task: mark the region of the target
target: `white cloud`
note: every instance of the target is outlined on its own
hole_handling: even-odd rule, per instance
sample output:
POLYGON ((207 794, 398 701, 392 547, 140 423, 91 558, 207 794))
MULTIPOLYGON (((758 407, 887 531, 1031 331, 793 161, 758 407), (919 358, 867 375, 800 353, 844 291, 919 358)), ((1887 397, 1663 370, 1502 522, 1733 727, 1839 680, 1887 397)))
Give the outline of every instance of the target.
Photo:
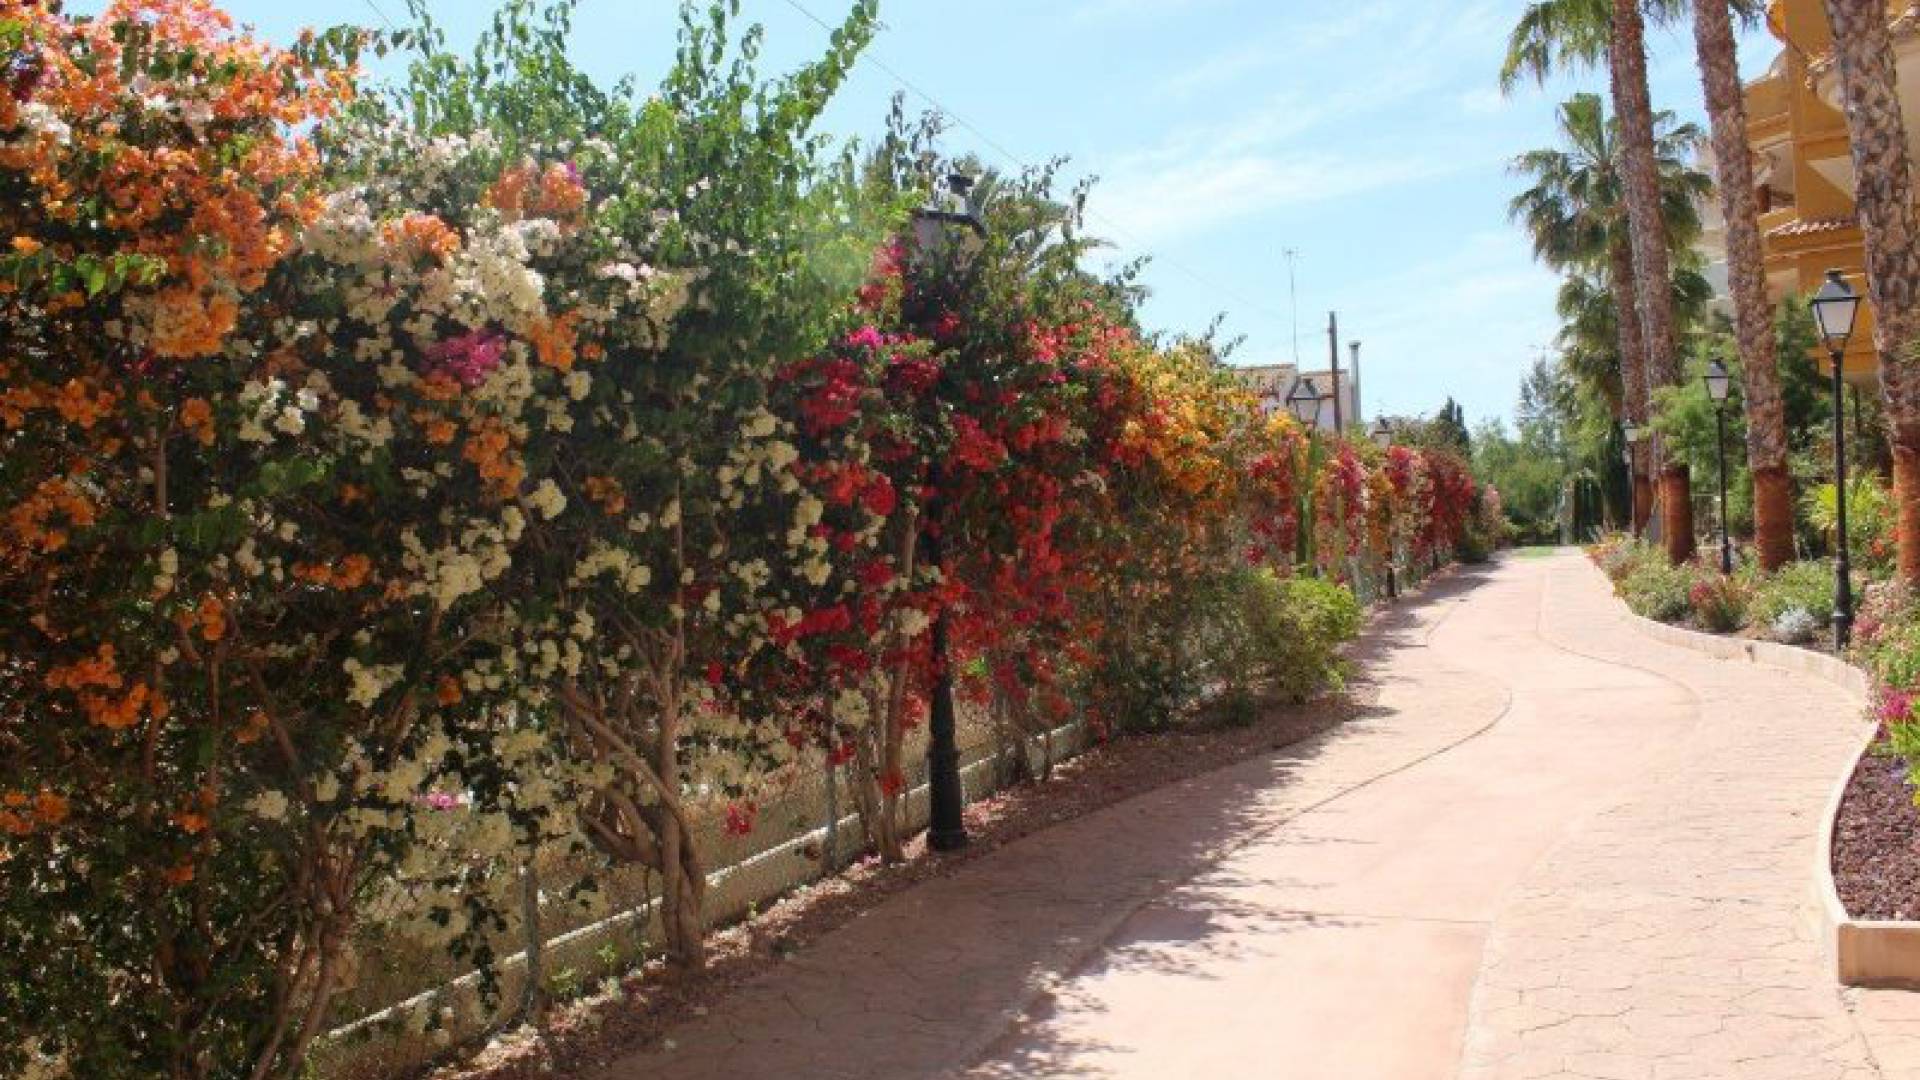
POLYGON ((1510 99, 1493 86, 1465 91, 1458 98, 1460 109, 1469 115, 1482 116, 1495 114, 1505 111, 1511 104, 1510 99))
POLYGON ((1106 21, 1125 18, 1164 17, 1183 13, 1215 2, 1215 0, 1081 0, 1071 11, 1073 19, 1084 21, 1106 21))
POLYGON ((1215 227, 1261 213, 1363 194, 1443 175, 1458 168, 1458 162, 1391 152, 1365 156, 1334 152, 1305 155, 1231 151, 1197 156, 1182 162, 1126 171, 1098 187, 1091 205, 1096 218, 1114 221, 1128 234, 1118 240, 1149 245, 1215 227))

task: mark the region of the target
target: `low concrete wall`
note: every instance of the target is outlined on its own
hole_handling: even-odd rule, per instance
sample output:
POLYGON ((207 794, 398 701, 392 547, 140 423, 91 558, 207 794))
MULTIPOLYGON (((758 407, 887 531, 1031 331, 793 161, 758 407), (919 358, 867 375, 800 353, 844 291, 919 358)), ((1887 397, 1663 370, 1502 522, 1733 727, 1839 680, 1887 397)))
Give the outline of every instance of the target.
MULTIPOLYGON (((703 822, 708 857, 717 868, 709 873, 706 915, 710 925, 727 925, 794 889, 832 875, 856 858, 865 841, 844 787, 837 792, 837 865, 829 869, 823 856, 829 797, 822 775, 809 776, 760 804, 759 826, 745 837, 728 836, 720 822, 703 822)), ((340 1078, 381 1077, 416 1071, 431 1061, 447 1040, 462 1041, 500 1023, 522 994, 526 970, 519 929, 501 935, 498 947, 507 954, 497 964, 502 994, 499 1013, 484 1008, 478 973, 417 971, 409 996, 376 1009, 332 1032, 315 1052, 316 1075, 340 1078), (447 1036, 436 1038, 408 1031, 406 1021, 419 1009, 450 1010, 452 1020, 447 1036)), ((542 961, 548 978, 567 972, 580 987, 634 969, 661 938, 657 900, 636 897, 632 906, 583 925, 570 925, 561 914, 544 940, 542 961)), ((999 791, 1020 750, 993 742, 984 716, 964 705, 963 731, 973 733, 971 745, 962 746, 962 781, 968 803, 999 791)), ((1078 721, 1026 742, 1028 775, 1078 755, 1089 743, 1085 726, 1078 721)), ((909 835, 925 828, 930 811, 923 750, 916 742, 909 757, 909 789, 902 801, 909 835)), ((549 893, 566 882, 550 882, 549 893)))

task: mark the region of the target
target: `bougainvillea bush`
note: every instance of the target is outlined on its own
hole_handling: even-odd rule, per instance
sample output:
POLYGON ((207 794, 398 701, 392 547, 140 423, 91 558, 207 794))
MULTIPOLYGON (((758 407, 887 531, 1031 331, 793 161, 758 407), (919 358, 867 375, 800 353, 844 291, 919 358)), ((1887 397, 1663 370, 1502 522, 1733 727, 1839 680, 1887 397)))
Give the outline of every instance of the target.
POLYGON ((340 1023, 369 922, 489 973, 516 920, 538 922, 537 868, 552 855, 657 880, 665 951, 683 967, 701 963, 707 864, 696 822, 751 830, 756 795, 822 765, 846 780, 878 854, 901 857, 907 746, 939 678, 1018 736, 1080 719, 1101 730, 1153 725, 1230 679, 1234 692, 1306 693, 1335 673, 1335 645, 1353 633, 1349 567, 1454 550, 1470 524, 1478 493, 1456 459, 1329 438, 1265 415, 1202 341, 1157 345, 1138 330, 1131 279, 1087 274, 1077 192, 1056 196, 1052 170, 985 180, 971 197, 987 237, 968 250, 915 231, 906 215, 945 168, 903 124, 858 162, 811 130, 875 25, 872 5, 857 4, 821 59, 780 80, 756 75, 757 33, 730 34, 730 6, 687 10, 677 62, 655 96, 596 86, 566 61, 569 7, 510 3, 470 56, 451 55, 430 23, 390 39, 342 29, 276 49, 237 30, 205 0, 119 0, 88 21, 44 3, 0 3, 0 745, 0 1073, 107 1077, 298 1076, 316 1039, 340 1023), (356 53, 390 43, 415 50, 408 74, 386 88, 359 81, 356 53), (1206 656, 1238 624, 1237 644, 1291 642, 1285 655, 1206 656))

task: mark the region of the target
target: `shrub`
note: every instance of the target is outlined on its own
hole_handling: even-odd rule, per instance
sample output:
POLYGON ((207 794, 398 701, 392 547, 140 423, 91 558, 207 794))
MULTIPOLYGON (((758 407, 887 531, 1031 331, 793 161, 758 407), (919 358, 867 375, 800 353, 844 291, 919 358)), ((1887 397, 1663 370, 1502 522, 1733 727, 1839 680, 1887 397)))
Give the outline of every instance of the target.
POLYGON ((1871 583, 1865 589, 1855 615, 1852 635, 1855 646, 1863 650, 1870 649, 1884 632, 1912 621, 1916 615, 1913 590, 1900 578, 1871 583))
POLYGON ((1773 627, 1790 611, 1802 611, 1823 626, 1831 620, 1833 608, 1833 570, 1830 562, 1794 562, 1756 585, 1751 606, 1751 620, 1757 625, 1773 627))
POLYGON ((1656 557, 1636 561, 1617 583, 1618 592, 1631 610, 1643 617, 1663 622, 1680 622, 1692 612, 1691 593, 1695 575, 1691 567, 1670 565, 1662 558, 1656 557))
POLYGON ((1625 534, 1615 533, 1604 537, 1588 548, 1588 555, 1595 563, 1617 586, 1639 566, 1651 558, 1662 557, 1656 549, 1625 534))
POLYGON ((1821 621, 1804 609, 1794 608, 1783 612, 1768 627, 1774 638, 1786 644, 1800 645, 1811 642, 1822 627, 1821 621))
POLYGON ((1701 628, 1718 633, 1726 633, 1739 629, 1745 622, 1751 595, 1750 588, 1741 578, 1710 571, 1701 571, 1689 590, 1689 600, 1694 618, 1701 628))
POLYGON ((1361 613, 1353 594, 1344 587, 1319 578, 1282 578, 1267 569, 1241 571, 1231 577, 1231 591, 1209 636, 1208 654, 1213 660, 1211 672, 1230 711, 1247 714, 1253 701, 1270 694, 1301 702, 1325 687, 1340 685, 1345 671, 1338 649, 1358 634, 1361 613))
MULTIPOLYGON (((1859 476, 1848 481, 1847 506, 1852 557, 1857 567, 1871 576, 1882 576, 1890 571, 1897 548, 1897 526, 1896 509, 1892 492, 1874 476, 1859 476)), ((1823 537, 1831 550, 1837 534, 1838 516, 1834 484, 1830 482, 1812 487, 1803 498, 1803 511, 1809 525, 1823 537)))

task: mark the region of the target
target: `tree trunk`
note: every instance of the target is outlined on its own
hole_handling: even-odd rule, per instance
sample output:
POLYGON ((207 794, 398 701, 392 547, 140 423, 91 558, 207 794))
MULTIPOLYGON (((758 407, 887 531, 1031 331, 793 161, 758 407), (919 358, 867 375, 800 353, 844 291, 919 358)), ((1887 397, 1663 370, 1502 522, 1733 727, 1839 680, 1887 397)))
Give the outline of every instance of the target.
MULTIPOLYGON (((1682 380, 1670 283, 1672 277, 1665 224, 1662 218, 1653 113, 1647 76, 1643 21, 1638 0, 1614 0, 1609 50, 1611 81, 1620 130, 1620 168, 1630 228, 1642 333, 1647 355, 1647 388, 1679 385, 1682 380)), ((1685 466, 1664 462, 1660 468, 1663 497, 1668 504, 1664 524, 1669 529, 1683 518, 1690 519, 1690 482, 1685 466)), ((1676 563, 1692 557, 1693 539, 1691 530, 1666 537, 1669 555, 1676 563)))
POLYGON ((1791 478, 1786 468, 1755 470, 1753 474, 1756 541, 1762 567, 1770 572, 1793 560, 1796 555, 1794 537, 1795 514, 1791 478))
POLYGON ((1920 545, 1907 542, 1910 537, 1920 536, 1920 447, 1896 444, 1893 448, 1894 493, 1896 504, 1898 535, 1901 541, 1898 550, 1898 571, 1902 579, 1908 582, 1920 582, 1920 545))
POLYGON ((1786 421, 1777 366, 1775 336, 1764 273, 1764 259, 1744 100, 1729 9, 1725 0, 1697 0, 1693 6, 1697 52, 1710 119, 1718 183, 1725 224, 1729 284, 1735 311, 1735 328, 1742 365, 1749 462, 1755 485, 1755 537, 1762 568, 1771 573, 1792 559, 1794 553, 1791 497, 1786 485, 1787 454, 1786 421), (1779 489, 1762 494, 1763 476, 1779 489))
POLYGON ((1644 442, 1634 446, 1632 456, 1634 460, 1632 483, 1631 532, 1636 536, 1644 536, 1650 523, 1654 501, 1654 487, 1651 474, 1646 465, 1646 461, 1649 456, 1647 446, 1644 442))
POLYGON ((1670 461, 1663 469, 1660 479, 1663 540, 1670 560, 1675 566, 1689 561, 1695 553, 1695 530, 1690 494, 1690 478, 1688 465, 1670 461))
POLYGON ((1920 460, 1920 309, 1920 235, 1913 206, 1913 183, 1884 0, 1826 0, 1856 176, 1855 206, 1865 241, 1868 296, 1876 315, 1875 341, 1890 438, 1894 449, 1899 530, 1899 567, 1907 581, 1920 583, 1920 479, 1914 471, 1920 460))
MULTIPOLYGON (((1647 425, 1649 412, 1645 348, 1638 311, 1631 239, 1624 230, 1617 230, 1609 243, 1609 285, 1615 309, 1625 420, 1643 428, 1647 425)), ((1628 470, 1630 488, 1634 492, 1629 527, 1634 536, 1642 534, 1645 528, 1647 509, 1651 504, 1650 478, 1642 450, 1635 445, 1628 470)))

